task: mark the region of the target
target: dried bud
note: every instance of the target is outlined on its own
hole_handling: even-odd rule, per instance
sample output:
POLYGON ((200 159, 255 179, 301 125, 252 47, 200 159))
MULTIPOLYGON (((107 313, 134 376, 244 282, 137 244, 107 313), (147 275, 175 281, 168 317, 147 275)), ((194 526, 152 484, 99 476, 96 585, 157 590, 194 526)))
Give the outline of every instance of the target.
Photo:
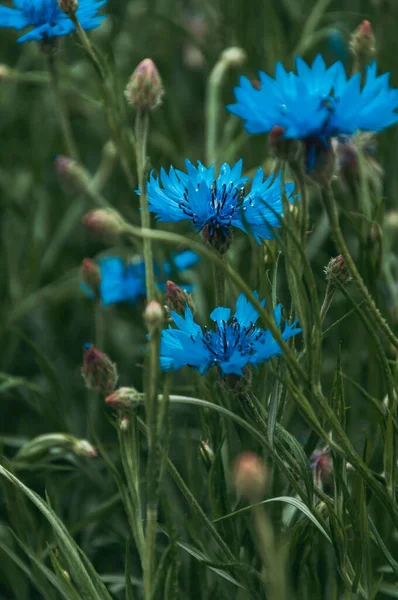
POLYGON ((71 193, 82 193, 89 187, 91 178, 88 172, 74 160, 67 156, 63 155, 56 155, 54 162, 55 168, 65 190, 71 193))
POLYGON ((78 8, 78 0, 58 0, 58 5, 61 11, 69 16, 73 16, 76 12, 78 8))
POLYGON ((94 209, 86 214, 82 220, 85 227, 91 232, 99 236, 109 242, 116 241, 125 230, 126 226, 125 222, 121 216, 117 212, 112 209, 94 209))
POLYGON ((148 329, 158 328, 159 330, 162 326, 165 318, 164 310, 159 302, 153 299, 147 306, 144 313, 144 318, 147 325, 148 329))
POLYGON ((83 281, 88 287, 92 291, 96 298, 100 297, 101 272, 100 268, 95 261, 89 258, 85 258, 82 262, 81 267, 81 276, 83 281))
POLYGON ((323 489, 324 484, 330 484, 333 471, 333 463, 329 446, 324 448, 315 450, 311 456, 310 460, 310 464, 313 475, 314 484, 321 489, 323 489))
POLYGON ((214 452, 207 442, 202 440, 199 448, 199 452, 207 468, 210 468, 214 461, 214 452))
POLYGON ((376 52, 376 41, 370 21, 364 20, 352 34, 350 40, 350 50, 357 59, 362 62, 366 62, 370 59, 373 58, 376 52))
POLYGON ((76 454, 80 456, 91 457, 96 457, 98 454, 97 450, 86 440, 76 440, 72 447, 72 449, 76 454))
POLYGON ((123 387, 116 390, 110 395, 105 398, 106 403, 114 408, 119 409, 124 409, 128 408, 133 407, 137 400, 143 396, 135 388, 129 387, 123 387))
POLYGON ((260 501, 264 495, 266 490, 269 477, 268 468, 262 459, 252 452, 244 452, 238 456, 235 462, 233 473, 233 478, 234 484, 239 495, 244 497, 254 503, 260 501))
POLYGON ((221 55, 221 60, 227 63, 228 67, 237 68, 242 66, 246 62, 247 58, 247 54, 242 48, 238 47, 231 47, 224 50, 221 55))
POLYGON ((175 283, 169 280, 166 284, 166 304, 169 310, 173 311, 180 314, 184 313, 187 304, 194 313, 194 306, 191 294, 189 294, 175 283))
POLYGON ((105 353, 101 352, 91 344, 85 344, 84 351, 82 373, 83 377, 88 388, 94 390, 99 394, 105 397, 112 393, 115 388, 118 378, 116 366, 105 353))
POLYGON ((348 270, 344 260, 343 256, 340 255, 331 259, 328 264, 324 270, 327 280, 333 282, 336 277, 341 283, 346 283, 350 281, 351 277, 348 270))
POLYGON ((153 110, 161 104, 164 91, 161 79, 154 62, 150 59, 145 59, 139 63, 129 80, 125 92, 125 96, 129 104, 138 110, 153 110))

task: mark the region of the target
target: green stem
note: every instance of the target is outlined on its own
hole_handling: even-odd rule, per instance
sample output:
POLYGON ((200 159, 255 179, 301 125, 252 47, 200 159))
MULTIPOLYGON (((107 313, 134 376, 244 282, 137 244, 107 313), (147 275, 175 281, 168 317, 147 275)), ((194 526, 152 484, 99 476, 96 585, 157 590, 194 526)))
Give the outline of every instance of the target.
POLYGON ((322 324, 330 307, 336 290, 336 286, 329 280, 327 284, 327 285, 323 302, 321 308, 320 314, 320 318, 321 324, 322 324))
POLYGON ((54 94, 58 111, 58 116, 63 136, 67 154, 75 160, 79 159, 77 148, 74 139, 64 101, 59 84, 59 76, 56 61, 56 52, 52 52, 47 55, 48 61, 48 66, 51 86, 54 94))
MULTIPOLYGON (((149 120, 148 119, 148 110, 137 109, 135 133, 136 135, 136 149, 138 178, 140 193, 141 223, 143 229, 150 229, 150 216, 148 208, 148 202, 146 188, 146 155, 148 131, 149 120)), ((152 243, 150 238, 144 238, 143 245, 143 249, 145 265, 145 272, 147 303, 151 302, 155 297, 155 282, 153 266, 152 243)))
POLYGON ((95 329, 95 344, 98 349, 103 350, 104 346, 105 330, 104 324, 105 325, 101 302, 101 298, 96 298, 95 303, 94 309, 95 329))
POLYGON ((206 144, 205 155, 207 166, 216 160, 217 136, 217 126, 219 122, 220 92, 221 86, 228 68, 228 63, 221 58, 216 64, 212 70, 209 77, 206 95, 205 114, 206 119, 205 124, 206 129, 205 134, 206 144))
POLYGON ((345 240, 340 227, 337 208, 331 188, 324 188, 322 191, 322 197, 326 211, 328 215, 331 227, 332 234, 335 240, 338 250, 343 257, 349 272, 352 277, 356 282, 361 293, 365 301, 370 314, 381 330, 394 347, 398 350, 398 340, 383 317, 382 317, 360 275, 346 245, 345 240))
MULTIPOLYGON (((225 278, 224 271, 220 269, 213 263, 213 277, 215 292, 215 302, 216 306, 224 306, 225 302, 225 278)), ((223 259, 222 255, 219 256, 223 259)))

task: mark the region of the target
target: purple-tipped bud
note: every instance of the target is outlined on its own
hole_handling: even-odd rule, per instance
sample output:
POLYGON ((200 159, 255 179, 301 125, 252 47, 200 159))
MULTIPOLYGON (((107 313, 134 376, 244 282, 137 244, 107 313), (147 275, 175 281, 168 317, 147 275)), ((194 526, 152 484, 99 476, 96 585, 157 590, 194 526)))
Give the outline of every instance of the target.
POLYGON ((92 233, 100 237, 109 242, 116 241, 121 234, 125 231, 126 227, 125 221, 122 218, 117 212, 111 209, 94 209, 89 212, 83 217, 82 221, 85 227, 92 233))
POLYGON ((78 8, 78 0, 58 0, 58 5, 61 11, 69 16, 73 16, 76 12, 78 8))
POLYGON ((346 283, 350 281, 351 277, 348 270, 343 256, 340 255, 331 259, 325 269, 326 280, 333 282, 336 277, 341 283, 346 283))
POLYGON ((175 283, 169 280, 166 284, 166 304, 169 310, 173 311, 180 314, 184 313, 187 304, 194 313, 194 306, 191 294, 189 294, 175 283))
POLYGON ((374 35, 371 23, 365 19, 351 35, 350 42, 350 49, 354 56, 361 60, 366 61, 374 57, 376 50, 376 39, 374 35))
POLYGON ((105 353, 101 352, 91 344, 85 344, 84 349, 82 374, 88 388, 93 390, 105 397, 112 393, 115 389, 118 377, 116 366, 105 353))
POLYGON ((161 104, 164 93, 162 82, 157 69, 153 61, 147 58, 140 62, 131 76, 125 90, 125 96, 129 104, 138 110, 153 110, 161 104))
POLYGON ((127 387, 123 387, 116 390, 105 398, 106 403, 114 408, 119 409, 124 409, 133 407, 137 400, 142 397, 139 393, 135 388, 127 387))
POLYGON ((164 310, 160 303, 156 300, 152 300, 147 306, 144 312, 144 319, 147 325, 148 329, 161 328, 164 322, 165 317, 164 310))
POLYGON ((85 258, 82 262, 81 267, 81 277, 83 281, 90 289, 97 298, 100 296, 101 272, 100 268, 95 261, 89 258, 85 258))
POLYGON ((57 155, 54 160, 54 164, 56 171, 65 190, 66 191, 72 193, 82 193, 90 186, 90 175, 84 168, 71 158, 65 155, 57 155))
POLYGON ((269 473, 268 468, 262 459, 252 452, 244 452, 238 456, 235 462, 233 472, 233 479, 238 495, 245 497, 251 502, 257 502, 261 500, 265 493, 269 479, 269 473))
POLYGON ((313 476, 314 484, 322 490, 325 484, 330 484, 331 482, 333 470, 333 460, 328 447, 323 448, 315 450, 311 456, 310 461, 310 465, 312 470, 313 476))

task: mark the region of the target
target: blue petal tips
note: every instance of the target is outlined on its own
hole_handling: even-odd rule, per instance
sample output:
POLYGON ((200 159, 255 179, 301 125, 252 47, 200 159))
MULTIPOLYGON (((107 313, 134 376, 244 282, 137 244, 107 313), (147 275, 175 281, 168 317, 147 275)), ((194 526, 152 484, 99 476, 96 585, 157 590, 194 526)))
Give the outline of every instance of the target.
MULTIPOLYGON (((31 27, 30 31, 17 40, 21 43, 27 41, 38 41, 67 35, 75 30, 75 26, 71 19, 59 8, 57 0, 13 0, 14 8, 7 7, 0 5, 0 27, 8 27, 20 30, 31 27)), ((104 19, 104 16, 98 16, 99 9, 105 4, 107 0, 80 0, 76 14, 82 29, 87 30, 98 27, 104 19)))
MULTIPOLYGON (((216 177, 214 165, 207 168, 199 161, 196 168, 189 160, 185 160, 187 172, 180 171, 171 167, 168 174, 162 167, 159 179, 151 173, 147 188, 148 193, 149 211, 154 212, 159 222, 174 222, 189 220, 197 232, 203 232, 205 239, 224 253, 228 248, 231 228, 235 227, 252 234, 258 243, 263 239, 272 239, 274 235, 272 229, 281 227, 282 204, 281 173, 264 178, 263 169, 258 169, 252 181, 250 192, 246 193, 245 185, 251 178, 242 176, 242 159, 232 167, 225 162, 221 167, 216 177)), ((293 198, 294 183, 284 184, 284 192, 292 203, 293 198)))
MULTIPOLYGON (((192 312, 187 305, 184 318, 171 311, 171 316, 177 328, 170 327, 162 332, 160 355, 161 367, 164 371, 177 370, 185 365, 200 371, 203 375, 212 367, 218 367, 223 377, 230 374, 241 376, 245 367, 250 364, 256 366, 265 362, 274 356, 279 356, 283 352, 269 330, 265 330, 256 325, 259 313, 242 293, 238 298, 235 314, 231 317, 230 308, 218 307, 211 313, 210 317, 215 323, 215 329, 202 328, 194 321, 192 312)), ((296 335, 301 331, 296 322, 286 325, 281 335, 284 340, 296 335)), ((274 311, 275 323, 280 327, 281 306, 279 304, 274 311)), ((259 298, 255 291, 255 297, 259 298)), ((264 300, 260 303, 264 306, 264 300)))

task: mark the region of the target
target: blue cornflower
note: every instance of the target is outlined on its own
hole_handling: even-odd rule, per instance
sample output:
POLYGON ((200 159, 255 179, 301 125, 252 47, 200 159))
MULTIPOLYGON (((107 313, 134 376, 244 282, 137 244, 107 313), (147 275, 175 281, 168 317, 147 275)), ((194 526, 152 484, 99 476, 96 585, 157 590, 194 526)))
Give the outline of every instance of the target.
POLYGON ((254 87, 246 77, 241 77, 239 86, 234 89, 237 103, 227 106, 228 110, 245 121, 245 129, 252 135, 271 131, 276 126, 284 129, 283 138, 307 140, 319 140, 326 145, 331 137, 354 134, 358 130, 377 132, 397 122, 398 115, 395 111, 398 107, 398 90, 389 87, 389 72, 377 77, 376 61, 367 67, 366 81, 361 90, 361 74, 357 73, 348 79, 341 60, 327 68, 322 57, 318 55, 310 68, 300 57, 296 59, 297 74, 285 70, 281 63, 277 63, 274 79, 260 71, 260 89, 254 87))
MULTIPOLYGON (((101 281, 99 290, 103 306, 123 302, 134 303, 141 297, 145 297, 146 293, 145 280, 145 265, 142 257, 137 258, 134 262, 126 263, 121 257, 105 257, 98 262, 101 273, 101 281)), ((197 254, 189 250, 174 254, 171 261, 165 260, 160 268, 155 264, 155 275, 158 279, 158 288, 165 289, 167 277, 171 275, 173 268, 179 272, 184 271, 194 266, 199 262, 200 258, 197 254)), ((86 284, 82 283, 81 287, 90 297, 94 297, 93 293, 86 284)), ((190 291, 193 286, 185 285, 181 285, 186 291, 190 291)))
MULTIPOLYGON (((17 30, 32 27, 30 31, 18 39, 18 42, 35 41, 67 35, 75 30, 75 26, 69 17, 59 9, 57 0, 13 0, 14 8, 0 6, 0 27, 11 27, 17 30)), ((79 0, 78 8, 76 14, 78 20, 82 28, 86 30, 96 28, 102 21, 105 17, 97 15, 99 8, 105 4, 107 0, 79 0)))
MULTIPOLYGON (((259 313, 247 299, 242 293, 237 301, 235 314, 231 317, 231 309, 220 307, 215 309, 209 317, 217 324, 214 330, 203 329, 194 322, 192 312, 187 305, 185 312, 185 318, 174 312, 170 312, 177 329, 170 327, 162 332, 160 354, 161 368, 166 371, 171 370, 176 370, 184 366, 189 366, 198 370, 203 374, 213 366, 219 367, 223 376, 228 374, 243 375, 243 368, 250 364, 256 366, 283 352, 269 330, 256 326, 259 313)), ((286 340, 299 333, 301 329, 296 327, 297 321, 286 325, 282 333, 282 338, 286 340)), ((274 309, 274 316, 277 327, 281 326, 281 304, 274 309)), ((253 294, 258 298, 257 291, 253 294)), ((260 303, 264 306, 265 300, 260 303)))
MULTIPOLYGON (((220 168, 219 174, 216 178, 214 165, 207 168, 199 161, 196 169, 189 160, 186 160, 187 173, 170 168, 169 174, 162 168, 160 174, 161 187, 158 179, 151 174, 147 188, 148 194, 149 210, 155 213, 159 222, 176 222, 189 219, 197 232, 203 231, 209 241, 215 238, 220 243, 226 242, 230 235, 231 227, 237 227, 245 232, 250 231, 258 243, 263 239, 270 239, 274 237, 271 228, 279 228, 282 209, 281 172, 276 177, 272 174, 264 180, 263 168, 258 169, 253 179, 250 192, 245 194, 244 184, 251 178, 242 176, 242 159, 231 168, 226 162, 220 168)), ((284 184, 284 190, 289 200, 293 202, 294 183, 284 184)))

